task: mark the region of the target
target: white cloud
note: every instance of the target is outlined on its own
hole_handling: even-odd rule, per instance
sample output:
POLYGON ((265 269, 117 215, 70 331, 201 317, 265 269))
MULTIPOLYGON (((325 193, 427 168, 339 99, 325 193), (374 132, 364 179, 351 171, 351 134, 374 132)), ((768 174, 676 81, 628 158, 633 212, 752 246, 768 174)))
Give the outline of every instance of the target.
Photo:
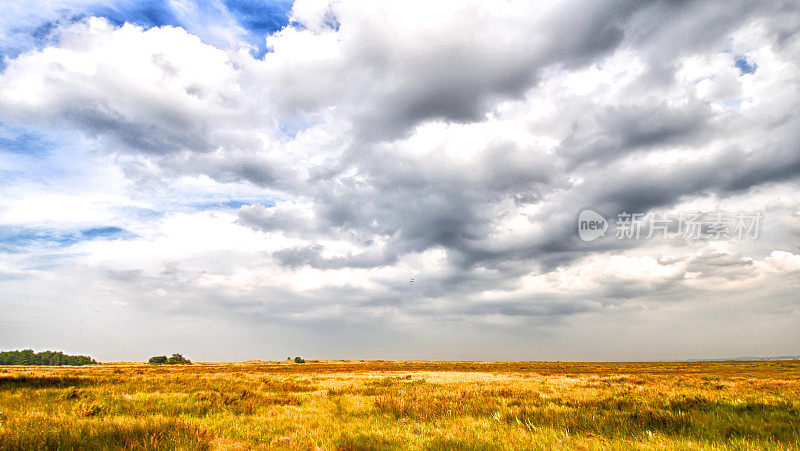
MULTIPOLYGON (((800 41, 770 3, 757 8, 744 4, 593 4, 505 2, 488 8, 483 2, 325 2, 300 0, 291 12, 294 24, 266 38, 271 51, 258 60, 238 38, 243 33, 228 15, 212 22, 191 2, 171 2, 189 28, 117 26, 96 18, 58 27, 58 40, 9 60, 0 77, 0 121, 25 129, 44 131, 68 143, 41 159, 15 153, 13 171, 22 172, 26 181, 0 198, 0 227, 25 229, 117 226, 132 234, 122 239, 82 239, 52 248, 25 248, 0 262, 0 284, 8 284, 5 299, 27 292, 42 307, 63 287, 64 308, 114 304, 116 318, 183 318, 183 330, 200 334, 209 323, 236 324, 249 331, 282 326, 300 329, 321 353, 336 336, 369 340, 383 331, 411 335, 443 323, 476 327, 456 332, 443 325, 440 352, 467 355, 467 343, 482 341, 500 329, 521 349, 535 328, 563 336, 592 317, 609 327, 648 333, 629 324, 638 311, 718 316, 720 327, 730 327, 738 314, 769 321, 770 315, 796 311, 798 205, 795 194, 799 164, 797 117, 800 41), (612 236, 589 245, 576 239, 575 219, 582 208, 592 208, 612 219, 620 211, 677 213, 695 208, 764 212, 761 236, 753 241, 619 241, 612 236), (38 179, 35 168, 71 160, 60 175, 61 185, 38 179), (733 64, 737 55, 746 55, 759 68, 745 75, 733 64), (738 299, 734 311, 716 299, 723 294, 738 299), (88 182, 82 174, 105 174, 88 182), (743 292, 759 302, 746 304, 743 292)), ((776 353, 786 352, 787 331, 770 342, 776 353)), ((573 350, 567 341, 553 344, 554 349, 573 350)), ((673 333, 698 337, 688 326, 673 333)))

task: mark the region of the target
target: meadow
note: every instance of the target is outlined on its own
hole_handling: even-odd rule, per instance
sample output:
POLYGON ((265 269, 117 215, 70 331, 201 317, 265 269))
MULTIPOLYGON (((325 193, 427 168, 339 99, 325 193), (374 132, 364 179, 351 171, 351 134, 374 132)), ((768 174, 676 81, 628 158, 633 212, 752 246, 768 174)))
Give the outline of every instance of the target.
POLYGON ((632 363, 319 361, 304 363, 260 362, 158 366, 143 364, 104 364, 79 367, 0 367, 0 449, 251 449, 255 448, 326 449, 800 449, 800 361, 632 363))

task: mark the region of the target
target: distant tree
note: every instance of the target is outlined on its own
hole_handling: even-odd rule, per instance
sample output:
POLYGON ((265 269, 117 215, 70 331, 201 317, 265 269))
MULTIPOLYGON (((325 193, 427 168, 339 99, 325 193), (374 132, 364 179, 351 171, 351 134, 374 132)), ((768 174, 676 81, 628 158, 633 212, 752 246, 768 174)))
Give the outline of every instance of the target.
POLYGON ((294 360, 295 363, 305 363, 305 360, 300 357, 295 357, 294 360))
POLYGON ((172 365, 179 364, 191 364, 190 360, 182 356, 181 354, 175 353, 171 357, 161 356, 156 356, 149 359, 148 363, 153 364, 168 364, 172 365))
POLYGON ((25 365, 37 365, 38 361, 35 354, 33 350, 28 349, 21 351, 20 358, 20 364, 25 365))
POLYGON ((191 364, 191 361, 188 359, 183 357, 181 354, 175 353, 169 358, 167 363, 170 364, 191 364))

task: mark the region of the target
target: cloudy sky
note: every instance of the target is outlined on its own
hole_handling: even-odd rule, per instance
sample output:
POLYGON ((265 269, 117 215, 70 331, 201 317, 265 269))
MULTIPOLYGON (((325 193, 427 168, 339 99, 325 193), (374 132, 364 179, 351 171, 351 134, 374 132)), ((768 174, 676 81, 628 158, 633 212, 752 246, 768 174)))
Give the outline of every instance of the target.
POLYGON ((0 4, 0 349, 52 349, 89 354, 101 360, 144 360, 152 355, 179 352, 195 360, 279 359, 299 355, 310 358, 633 360, 800 354, 800 5, 792 1, 605 2, 587 1, 358 1, 28 0, 0 4), (607 219, 608 231, 592 241, 581 239, 577 220, 584 209, 607 219))

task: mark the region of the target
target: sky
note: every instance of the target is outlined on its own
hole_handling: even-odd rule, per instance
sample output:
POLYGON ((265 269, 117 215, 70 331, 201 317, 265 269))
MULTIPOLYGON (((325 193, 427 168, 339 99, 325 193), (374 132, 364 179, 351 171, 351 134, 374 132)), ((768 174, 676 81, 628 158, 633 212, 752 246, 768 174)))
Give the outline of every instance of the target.
POLYGON ((800 354, 800 3, 789 1, 529 1, 184 0, 29 0, 0 3, 0 349, 58 350, 89 355, 102 361, 137 361, 177 351, 197 362, 297 357, 314 359, 577 360, 652 360, 800 354))

